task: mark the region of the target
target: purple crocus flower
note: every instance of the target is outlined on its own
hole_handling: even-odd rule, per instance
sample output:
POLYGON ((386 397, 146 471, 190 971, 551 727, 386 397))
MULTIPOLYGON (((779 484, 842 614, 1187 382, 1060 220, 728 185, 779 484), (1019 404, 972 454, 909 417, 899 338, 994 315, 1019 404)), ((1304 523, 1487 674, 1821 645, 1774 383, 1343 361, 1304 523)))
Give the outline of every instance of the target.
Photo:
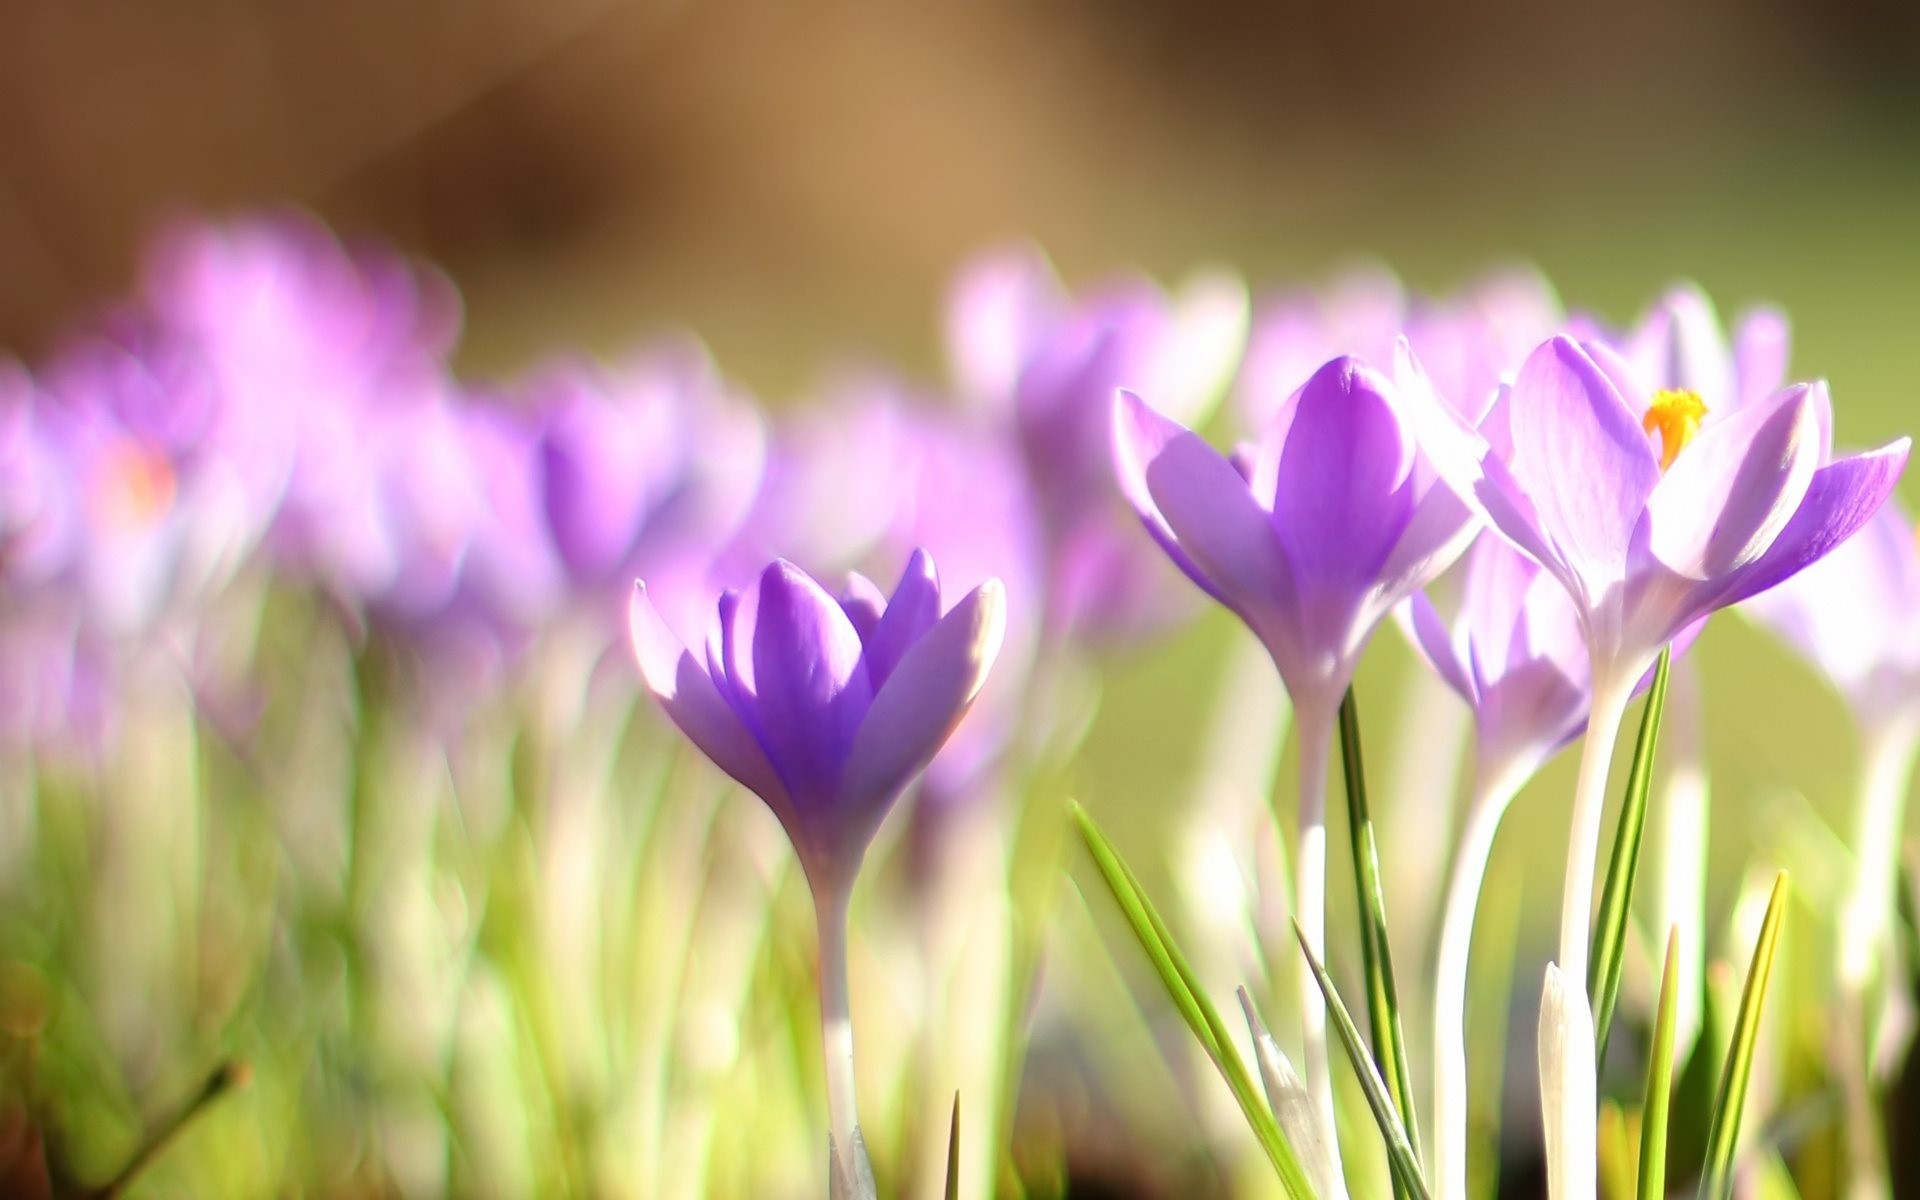
POLYGON ((838 601, 799 568, 779 559, 764 569, 755 590, 722 595, 716 624, 698 655, 673 633, 640 584, 630 607, 631 640, 647 687, 682 731, 721 769, 761 798, 785 826, 813 892, 820 937, 822 1006, 830 1109, 830 1190, 834 1196, 872 1195, 872 1183, 855 1109, 846 967, 847 902, 865 851, 881 820, 955 729, 980 690, 1001 642, 1005 622, 1003 594, 997 581, 984 582, 944 614, 932 558, 916 551, 890 598, 859 576, 838 601))
POLYGON ((1471 706, 1475 734, 1475 764, 1472 793, 1456 845, 1440 927, 1434 989, 1435 1195, 1454 1198, 1467 1195, 1467 1067, 1464 1033, 1468 962, 1475 915, 1493 842, 1511 799, 1552 755, 1577 738, 1586 725, 1590 696, 1590 676, 1584 635, 1575 605, 1557 579, 1492 532, 1481 532, 1460 566, 1453 602, 1437 604, 1425 593, 1416 593, 1399 612, 1414 645, 1442 679, 1471 706))
MULTIPOLYGON (((1121 487, 1156 541, 1195 584, 1241 618, 1265 644, 1293 700, 1301 754, 1300 837, 1296 914, 1317 954, 1324 938, 1325 853, 1324 812, 1327 763, 1338 708, 1367 642, 1383 617, 1457 558, 1473 534, 1468 511, 1440 482, 1412 436, 1399 383, 1351 358, 1336 358, 1310 377, 1232 462, 1131 392, 1119 392, 1114 409, 1114 451, 1121 487)), ((1301 999, 1307 1022, 1306 1067, 1328 1131, 1335 1129, 1321 998, 1310 976, 1304 978, 1301 999)))
POLYGON ((1562 917, 1560 968, 1572 980, 1586 976, 1591 894, 1607 768, 1630 690, 1664 646, 1689 624, 1788 579, 1853 534, 1889 495, 1909 451, 1905 438, 1870 454, 1830 461, 1829 398, 1824 384, 1794 386, 1754 403, 1713 414, 1695 393, 1647 388, 1624 360, 1604 346, 1559 335, 1536 349, 1521 369, 1509 396, 1512 451, 1510 462, 1427 389, 1411 388, 1426 444, 1448 482, 1504 536, 1557 577, 1574 599, 1592 666, 1593 706, 1575 806, 1573 845, 1562 917))
POLYGON ((1350 270, 1319 290, 1292 289, 1257 299, 1245 357, 1235 385, 1236 406, 1248 428, 1261 427, 1284 405, 1299 382, 1328 359, 1343 353, 1377 363, 1392 362, 1398 339, 1405 337, 1441 395, 1463 412, 1483 412, 1501 383, 1509 382, 1530 349, 1560 326, 1560 306, 1543 278, 1531 271, 1509 270, 1488 275, 1441 299, 1409 295, 1392 274, 1380 268, 1350 270))
POLYGON ((724 543, 740 525, 755 500, 765 460, 765 429, 759 415, 726 383, 699 342, 684 337, 657 344, 610 368, 579 361, 550 364, 525 386, 543 420, 539 449, 539 486, 547 530, 572 583, 597 594, 612 581, 641 574, 658 581, 684 559, 708 556, 707 547, 724 543))

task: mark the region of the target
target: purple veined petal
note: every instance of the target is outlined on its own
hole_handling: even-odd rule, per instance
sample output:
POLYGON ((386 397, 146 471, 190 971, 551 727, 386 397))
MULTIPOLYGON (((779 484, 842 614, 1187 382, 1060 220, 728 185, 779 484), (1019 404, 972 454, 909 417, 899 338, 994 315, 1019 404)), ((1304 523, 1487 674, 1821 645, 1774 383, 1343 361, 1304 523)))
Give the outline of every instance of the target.
POLYGON ((923 549, 915 549, 872 635, 866 640, 865 659, 871 685, 878 692, 909 648, 932 628, 940 617, 940 590, 937 573, 931 556, 923 549))
POLYGON ((1832 415, 1832 406, 1829 386, 1825 380, 1816 380, 1806 385, 1808 392, 1808 402, 1813 412, 1817 435, 1817 461, 1822 465, 1833 460, 1832 415))
POLYGON ((864 645, 869 642, 885 611, 887 602, 885 595, 871 579, 858 572, 849 572, 847 582, 840 598, 840 604, 864 645))
POLYGON ((1293 580, 1267 512, 1255 500, 1246 483, 1229 462, 1197 435, 1161 416, 1137 396, 1122 389, 1115 410, 1116 459, 1123 486, 1137 510, 1182 567, 1203 589, 1244 617, 1276 605, 1284 608, 1294 593, 1293 580))
POLYGON ((1637 366, 1607 342, 1596 340, 1579 340, 1577 344, 1612 385, 1637 423, 1643 420, 1654 392, 1659 390, 1637 366))
POLYGON ((1684 578, 1700 580, 1720 577, 1757 559, 1778 536, 1803 499, 1818 463, 1817 426, 1805 387, 1785 391, 1704 428, 1678 456, 1647 501, 1648 547, 1661 563, 1684 578))
POLYGON ((885 686, 880 689, 855 737, 842 780, 841 796, 875 823, 888 804, 930 762, 953 731, 983 685, 1006 632, 1004 592, 997 580, 990 580, 967 595, 904 654, 885 686))
POLYGON ((801 569, 781 559, 769 565, 761 575, 751 637, 751 689, 761 737, 774 764, 797 798, 823 797, 834 794, 847 751, 874 695, 857 633, 842 608, 801 569))
MULTIPOLYGON (((1730 375, 1730 357, 1717 314, 1709 298, 1694 284, 1681 284, 1670 290, 1648 316, 1630 345, 1630 355, 1649 388, 1689 390, 1702 397, 1711 407, 1732 403, 1735 382, 1730 375)), ((1630 404, 1639 399, 1628 392, 1630 404)))
MULTIPOLYGON (((1424 454, 1442 481, 1476 516, 1523 553, 1551 569, 1571 591, 1578 591, 1578 582, 1541 523, 1537 509, 1491 445, 1430 387, 1402 388, 1403 411, 1424 454)), ((1403 340, 1396 356, 1398 379, 1412 379, 1411 353, 1403 340)), ((1509 411, 1510 405, 1498 401, 1489 414, 1490 421, 1509 411)))
POLYGON ((964 266, 954 281, 947 300, 946 339, 951 368, 964 396, 984 401, 1004 404, 1013 394, 1020 374, 1034 353, 1038 341, 1060 318, 1065 301, 1051 264, 1036 246, 1022 244, 986 253, 964 266))
POLYGON ((1910 439, 1902 437, 1876 450, 1838 460, 1816 470, 1797 511, 1763 554, 1739 572, 1711 597, 1711 607, 1730 606, 1779 584, 1830 552, 1866 524, 1891 494, 1904 469, 1910 450, 1910 439))
POLYGON ((1469 642, 1481 648, 1484 669, 1497 676, 1516 656, 1516 641, 1524 651, 1525 623, 1523 616, 1530 591, 1541 571, 1540 566, 1498 537, 1482 537, 1474 546, 1467 558, 1461 622, 1469 642), (1488 652, 1497 650, 1500 657, 1485 662, 1488 652))
POLYGON ((1743 316, 1735 333, 1733 355, 1736 389, 1732 397, 1732 403, 1743 406, 1760 401, 1781 388, 1786 381, 1790 352, 1791 333, 1789 323, 1784 314, 1774 309, 1762 307, 1752 310, 1743 316))
POLYGON ((1564 337, 1556 337, 1535 350, 1523 367, 1513 388, 1511 420, 1514 441, 1513 476, 1534 504, 1541 526, 1580 585, 1586 604, 1608 594, 1625 575, 1634 529, 1660 476, 1651 443, 1612 381, 1582 348, 1564 337))
POLYGON ((1474 702, 1475 688, 1462 648, 1433 604, 1424 593, 1415 592, 1404 602, 1402 623, 1415 647, 1445 683, 1470 704, 1474 702))
POLYGON ((1351 358, 1338 358, 1326 364, 1302 387, 1279 465, 1273 499, 1273 523, 1299 586, 1340 588, 1373 579, 1381 570, 1412 516, 1413 498, 1408 483, 1416 459, 1414 439, 1403 426, 1391 398, 1392 382, 1351 358))
POLYGON ((1178 568, 1197 586, 1214 599, 1233 607, 1217 585, 1184 549, 1153 498, 1147 477, 1149 467, 1174 439, 1193 434, 1159 414, 1136 395, 1121 388, 1114 396, 1112 439, 1116 478, 1123 494, 1147 530, 1178 568))
POLYGON ((709 673, 661 618, 643 582, 637 584, 629 605, 629 638, 646 686, 678 728, 724 772, 764 800, 791 829, 792 802, 785 786, 759 744, 720 693, 709 673))

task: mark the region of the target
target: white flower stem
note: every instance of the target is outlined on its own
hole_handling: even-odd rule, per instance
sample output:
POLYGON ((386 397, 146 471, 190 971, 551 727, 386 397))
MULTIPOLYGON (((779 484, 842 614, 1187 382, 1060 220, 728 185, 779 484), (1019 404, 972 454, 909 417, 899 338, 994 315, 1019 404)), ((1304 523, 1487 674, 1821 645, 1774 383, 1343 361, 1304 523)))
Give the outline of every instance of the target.
POLYGON ((1448 883, 1437 957, 1433 1013, 1435 1158, 1434 1181, 1436 1200, 1465 1200, 1467 1195, 1468 1083, 1465 1030, 1469 951, 1475 918, 1491 850, 1503 815, 1522 781, 1519 776, 1477 774, 1448 883))
POLYGON ((1916 756, 1916 726, 1912 720, 1897 719, 1868 726, 1863 733, 1862 772, 1853 846, 1856 858, 1853 886, 1841 911, 1835 969, 1840 992, 1839 1063, 1849 1130, 1847 1195, 1850 1200, 1875 1200, 1891 1195, 1885 1152, 1874 1107, 1873 1054, 1875 1032, 1884 1017, 1881 1000, 1887 989, 1874 987, 1877 974, 1885 969, 1887 943, 1893 910, 1906 796, 1916 756))
POLYGON ((1585 987, 1588 974, 1593 893, 1611 760, 1633 684, 1630 675, 1625 682, 1595 672, 1588 726, 1584 741, 1574 801, 1561 919, 1559 967, 1569 986, 1585 987))
MULTIPOLYGON (((1296 713, 1300 774, 1298 821, 1299 840, 1295 888, 1295 916, 1314 955, 1325 963, 1325 903, 1327 864, 1325 809, 1335 710, 1321 703, 1301 706, 1296 713)), ((1303 968, 1295 974, 1299 982, 1303 1029, 1303 1047, 1308 1085, 1323 1125, 1334 1176, 1341 1175, 1341 1158, 1338 1144, 1336 1110, 1328 1049, 1326 1004, 1312 972, 1303 968)))
POLYGON ((868 1200, 875 1194, 872 1174, 859 1128, 855 1096, 854 1042, 850 1008, 848 966, 848 897, 846 888, 817 891, 814 898, 819 942, 820 997, 823 1043, 823 1066, 828 1095, 829 1127, 829 1194, 832 1200, 868 1200))

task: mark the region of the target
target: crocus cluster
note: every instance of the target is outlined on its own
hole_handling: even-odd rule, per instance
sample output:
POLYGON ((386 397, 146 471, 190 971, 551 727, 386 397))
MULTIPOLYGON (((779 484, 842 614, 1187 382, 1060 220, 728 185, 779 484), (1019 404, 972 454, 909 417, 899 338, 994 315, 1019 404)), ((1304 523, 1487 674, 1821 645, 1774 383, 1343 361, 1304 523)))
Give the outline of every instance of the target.
MULTIPOLYGON (((979 807, 1012 828, 1068 678, 1200 611, 1179 575, 1251 630, 1291 699, 1298 745, 1289 879, 1264 860, 1250 870, 1260 903, 1288 911, 1319 960, 1344 953, 1329 932, 1326 799, 1341 710, 1376 633, 1392 625, 1471 711, 1475 783, 1455 845, 1432 982, 1435 1196, 1467 1196, 1466 962, 1486 865, 1509 802, 1559 750, 1583 738, 1555 961, 1544 965, 1541 1096, 1555 1195, 1591 1195, 1598 1094, 1588 964, 1596 861, 1614 746, 1630 701, 1664 650, 1682 651, 1714 612, 1743 603, 1832 679, 1858 716, 1870 762, 1835 973, 1863 1028, 1886 1015, 1867 987, 1889 950, 1901 798, 1920 737, 1920 550, 1889 497, 1908 457, 1905 439, 1859 455, 1836 454, 1834 405, 1824 382, 1789 383, 1786 321, 1763 309, 1726 334, 1704 295, 1677 287, 1626 330, 1565 311, 1537 277, 1509 271, 1439 297, 1411 296, 1382 271, 1255 297, 1228 272, 1202 271, 1171 292, 1138 275, 1070 289, 1036 248, 998 249, 958 273, 945 316, 950 378, 925 382, 877 368, 833 376, 775 418, 684 334, 606 359, 569 352, 505 380, 477 381, 454 369, 460 307, 446 280, 387 248, 344 244, 311 219, 280 216, 178 230, 158 242, 136 296, 83 326, 33 368, 0 363, 0 733, 13 758, 108 756, 126 697, 155 670, 177 673, 209 723, 246 758, 249 713, 286 701, 232 649, 268 607, 294 604, 312 624, 413 665, 418 725, 442 748, 531 678, 599 697, 608 683, 650 695, 675 730, 776 817, 810 890, 816 917, 832 1195, 872 1196, 876 1184, 854 1103, 849 901, 885 819, 912 794, 931 812, 979 807), (1238 444, 1223 452, 1197 431, 1224 425, 1238 444)), ((1319 1190, 1345 1192, 1326 1007, 1318 981, 1302 970, 1296 1003, 1305 1085, 1285 1070, 1287 1134, 1311 1147, 1319 1190)), ((543 751, 581 715, 575 707, 541 734, 543 751)))

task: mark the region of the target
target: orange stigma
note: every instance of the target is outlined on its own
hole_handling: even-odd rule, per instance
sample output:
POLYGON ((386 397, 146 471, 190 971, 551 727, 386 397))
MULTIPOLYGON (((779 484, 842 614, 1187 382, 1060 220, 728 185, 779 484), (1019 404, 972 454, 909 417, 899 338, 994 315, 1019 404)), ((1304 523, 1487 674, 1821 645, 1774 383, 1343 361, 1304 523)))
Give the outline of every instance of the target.
POLYGON ((1643 427, 1650 436, 1658 432, 1661 444, 1661 472, 1667 471, 1697 433, 1701 422, 1707 411, 1707 406, 1696 392, 1679 389, 1662 389, 1654 394, 1643 419, 1643 427))
POLYGON ((94 512, 104 525, 121 530, 137 530, 151 525, 172 506, 176 489, 176 477, 171 466, 162 455, 130 441, 124 441, 107 451, 93 499, 94 512))

